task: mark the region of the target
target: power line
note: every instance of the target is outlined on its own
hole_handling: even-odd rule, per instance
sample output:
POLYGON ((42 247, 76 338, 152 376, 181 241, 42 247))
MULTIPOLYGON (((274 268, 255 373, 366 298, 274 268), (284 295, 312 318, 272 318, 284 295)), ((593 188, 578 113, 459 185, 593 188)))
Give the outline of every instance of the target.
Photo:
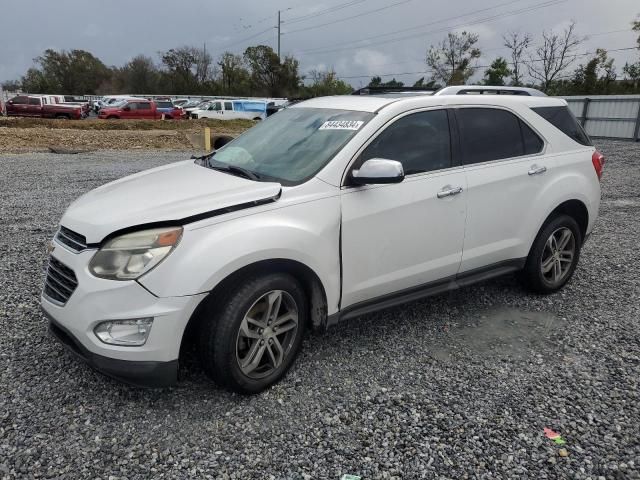
POLYGON ((292 18, 286 21, 287 24, 291 24, 296 23, 312 18, 316 18, 323 15, 341 10, 364 2, 368 0, 351 0, 351 1, 331 7, 311 13, 292 18))
POLYGON ((273 32, 274 27, 270 27, 253 35, 242 39, 235 42, 227 45, 223 47, 221 47, 221 50, 226 50, 232 47, 250 40, 262 35, 268 32, 273 32))
MULTIPOLYGON (((351 45, 328 49, 326 47, 315 49, 306 50, 298 53, 330 53, 345 50, 352 50, 355 48, 360 48, 369 47, 381 44, 388 44, 432 34, 451 31, 457 28, 471 26, 514 16, 563 3, 569 0, 546 0, 544 2, 508 12, 501 13, 473 21, 450 26, 427 32, 420 32, 386 40, 369 43, 360 47, 355 47, 351 45)), ((404 29, 399 31, 393 32, 393 34, 407 31, 404 29)), ((378 38, 383 35, 379 35, 375 37, 378 38)), ((359 39, 357 42, 363 41, 359 39)))
MULTIPOLYGON (((430 26, 448 21, 457 19, 469 16, 486 11, 524 1, 525 0, 512 0, 507 2, 499 4, 489 7, 450 17, 411 27, 378 34, 368 37, 362 38, 356 41, 356 43, 374 39, 378 39, 382 37, 391 36, 396 34, 424 28, 430 26)), ((306 50, 300 53, 312 53, 316 50, 322 50, 336 46, 340 46, 344 44, 344 42, 336 44, 333 44, 323 47, 306 50)))
POLYGON ((284 33, 288 35, 301 32, 305 32, 311 30, 338 23, 361 17, 367 15, 379 12, 393 7, 411 2, 412 0, 402 0, 400 1, 389 5, 348 17, 343 18, 321 24, 299 29, 290 31, 284 33))

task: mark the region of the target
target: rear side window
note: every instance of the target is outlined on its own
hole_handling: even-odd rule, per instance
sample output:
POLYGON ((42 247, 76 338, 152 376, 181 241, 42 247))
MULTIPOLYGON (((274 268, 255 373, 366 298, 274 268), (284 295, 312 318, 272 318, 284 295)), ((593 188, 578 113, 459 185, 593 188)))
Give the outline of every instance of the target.
POLYGON ((535 112, 575 141, 582 145, 588 146, 592 146, 593 144, 591 140, 568 107, 564 106, 560 106, 556 107, 543 107, 531 108, 535 112))
POLYGON ((232 102, 225 102, 224 105, 225 110, 233 111, 233 106, 232 102))
POLYGON ((137 109, 140 110, 147 110, 151 108, 150 105, 150 103, 146 102, 139 102, 137 105, 137 109))
POLYGON ((29 104, 32 105, 41 105, 41 100, 38 98, 29 98, 29 104))
POLYGON ((486 108, 464 108, 457 110, 456 115, 458 120, 464 160, 464 164, 472 164, 515 157, 537 153, 541 151, 544 145, 543 140, 529 127, 513 114, 505 110, 486 108))
POLYGON ((406 175, 448 168, 451 166, 451 154, 448 115, 445 110, 434 110, 411 114, 401 118, 388 127, 366 148, 361 157, 360 164, 366 160, 374 158, 384 158, 401 162, 406 175))

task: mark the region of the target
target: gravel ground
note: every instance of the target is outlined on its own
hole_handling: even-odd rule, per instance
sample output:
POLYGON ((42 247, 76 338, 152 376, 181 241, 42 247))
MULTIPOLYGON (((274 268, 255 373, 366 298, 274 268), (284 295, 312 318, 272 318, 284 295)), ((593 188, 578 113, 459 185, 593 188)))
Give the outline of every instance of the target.
POLYGON ((186 156, 176 152, 97 152, 80 156, 43 154, 0 156, 0 404, 0 478, 278 478, 337 479, 346 473, 372 478, 515 478, 640 479, 640 304, 638 239, 640 235, 640 144, 602 141, 599 146, 608 155, 601 218, 585 249, 574 279, 563 292, 545 297, 526 294, 508 277, 357 319, 323 334, 307 337, 301 357, 282 383, 258 396, 242 397, 219 390, 194 365, 183 370, 181 383, 171 390, 141 390, 121 385, 80 364, 49 336, 38 306, 46 244, 66 205, 84 191, 121 176, 186 156), (559 446, 542 435, 544 426, 561 433, 567 445, 559 446))

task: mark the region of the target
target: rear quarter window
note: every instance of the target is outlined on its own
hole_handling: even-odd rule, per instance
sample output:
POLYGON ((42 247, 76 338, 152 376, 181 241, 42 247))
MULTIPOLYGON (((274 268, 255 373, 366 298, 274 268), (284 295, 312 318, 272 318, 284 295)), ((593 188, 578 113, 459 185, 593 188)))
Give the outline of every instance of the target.
POLYGON ((589 146, 593 145, 591 140, 568 107, 564 106, 555 106, 551 107, 540 107, 532 108, 532 110, 564 133, 575 141, 582 145, 589 146))

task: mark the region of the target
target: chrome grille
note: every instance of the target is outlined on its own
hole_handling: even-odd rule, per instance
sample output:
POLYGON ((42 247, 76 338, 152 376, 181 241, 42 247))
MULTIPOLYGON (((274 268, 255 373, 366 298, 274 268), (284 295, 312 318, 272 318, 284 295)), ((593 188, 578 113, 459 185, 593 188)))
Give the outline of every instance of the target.
POLYGON ((44 294, 51 300, 61 305, 67 304, 66 303, 78 285, 77 278, 72 270, 54 258, 50 256, 48 266, 44 289, 44 294))
POLYGON ((86 237, 62 226, 61 225, 55 237, 58 242, 63 244, 73 251, 78 252, 85 250, 87 247, 86 241, 86 237))

